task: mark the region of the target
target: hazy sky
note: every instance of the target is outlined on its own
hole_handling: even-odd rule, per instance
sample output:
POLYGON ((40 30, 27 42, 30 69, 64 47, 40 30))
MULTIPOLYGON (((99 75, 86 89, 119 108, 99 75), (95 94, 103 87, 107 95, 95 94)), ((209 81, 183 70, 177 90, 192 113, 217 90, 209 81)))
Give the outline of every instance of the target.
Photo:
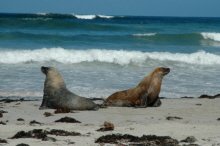
POLYGON ((62 13, 90 14, 95 14, 116 15, 127 15, 162 16, 191 16, 214 17, 220 17, 220 0, 0 0, 0 12, 21 13, 37 13, 41 12, 62 13))

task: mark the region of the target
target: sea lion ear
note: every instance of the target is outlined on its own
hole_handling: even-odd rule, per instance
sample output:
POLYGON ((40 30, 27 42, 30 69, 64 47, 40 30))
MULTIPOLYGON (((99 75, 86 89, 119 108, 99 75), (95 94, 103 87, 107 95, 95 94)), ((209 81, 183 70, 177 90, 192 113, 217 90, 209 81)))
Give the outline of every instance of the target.
POLYGON ((46 74, 48 72, 49 68, 50 67, 46 67, 42 66, 41 69, 42 73, 46 74))

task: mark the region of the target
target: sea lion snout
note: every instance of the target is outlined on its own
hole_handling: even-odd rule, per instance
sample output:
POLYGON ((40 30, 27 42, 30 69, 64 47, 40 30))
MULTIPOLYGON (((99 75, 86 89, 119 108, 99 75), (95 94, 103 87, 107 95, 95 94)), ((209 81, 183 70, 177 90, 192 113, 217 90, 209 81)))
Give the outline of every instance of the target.
POLYGON ((49 68, 50 67, 46 67, 42 66, 41 69, 42 73, 46 74, 48 72, 49 68))
POLYGON ((168 74, 170 72, 170 68, 163 68, 164 75, 168 74))

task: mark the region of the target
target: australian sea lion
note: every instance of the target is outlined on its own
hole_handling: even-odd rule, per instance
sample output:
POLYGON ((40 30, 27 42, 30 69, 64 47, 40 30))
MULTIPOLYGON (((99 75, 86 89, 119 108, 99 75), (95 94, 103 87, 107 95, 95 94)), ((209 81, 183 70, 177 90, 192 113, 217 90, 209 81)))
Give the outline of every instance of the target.
POLYGON ((41 71, 46 75, 46 78, 44 84, 44 92, 42 104, 41 103, 40 109, 48 108, 57 109, 61 109, 80 110, 97 110, 98 108, 98 106, 92 101, 91 100, 84 97, 81 97, 71 92, 67 89, 64 81, 61 75, 58 71, 58 70, 52 67, 41 67, 41 71))
POLYGON ((160 91, 163 77, 169 73, 170 71, 170 69, 168 68, 161 67, 157 68, 142 80, 136 87, 126 90, 117 92, 109 96, 106 100, 104 104, 104 105, 109 106, 132 106, 141 107, 154 106, 154 107, 162 105, 161 104, 161 102, 158 96, 159 96, 160 91))

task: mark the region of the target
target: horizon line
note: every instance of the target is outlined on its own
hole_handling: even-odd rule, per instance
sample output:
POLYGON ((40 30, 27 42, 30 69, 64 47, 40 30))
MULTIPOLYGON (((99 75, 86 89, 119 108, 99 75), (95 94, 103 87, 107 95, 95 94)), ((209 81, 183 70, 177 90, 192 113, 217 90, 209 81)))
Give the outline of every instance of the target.
POLYGON ((174 16, 166 15, 168 16, 158 15, 118 15, 102 14, 91 14, 73 13, 75 12, 71 13, 67 13, 63 12, 65 13, 51 12, 0 12, 0 14, 14 14, 21 15, 23 14, 36 15, 36 14, 44 16, 44 15, 48 14, 52 14, 67 15, 97 15, 95 16, 102 15, 108 16, 123 17, 121 16, 126 17, 166 17, 181 18, 220 18, 220 16, 174 16))

